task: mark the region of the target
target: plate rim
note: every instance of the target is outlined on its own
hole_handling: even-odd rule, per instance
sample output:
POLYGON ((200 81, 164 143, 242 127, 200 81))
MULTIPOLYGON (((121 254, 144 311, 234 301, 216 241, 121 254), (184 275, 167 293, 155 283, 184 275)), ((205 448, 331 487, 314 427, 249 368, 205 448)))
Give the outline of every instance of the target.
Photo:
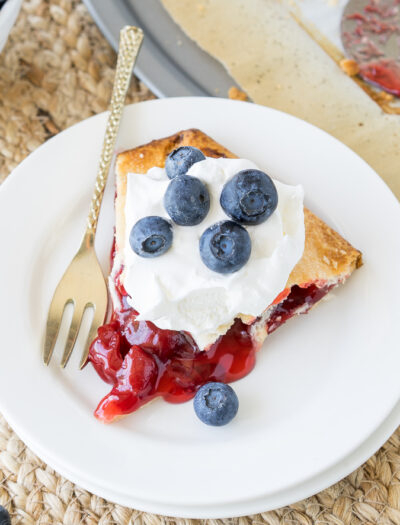
MULTIPOLYGON (((38 457, 62 476, 86 490, 113 503, 143 512, 162 515, 176 518, 191 519, 229 519, 272 511, 298 502, 317 494, 339 482, 361 466, 381 448, 396 431, 400 424, 400 400, 379 427, 358 447, 343 458, 336 464, 312 478, 305 483, 294 486, 284 492, 258 498, 246 503, 246 509, 236 511, 232 514, 227 512, 226 507, 232 508, 230 504, 220 506, 214 505, 210 515, 210 508, 187 506, 182 513, 182 508, 172 505, 168 507, 164 504, 156 504, 137 500, 132 505, 134 498, 127 500, 116 493, 112 493, 108 490, 85 481, 71 473, 52 460, 48 460, 45 453, 38 448, 32 447, 27 440, 23 439, 23 433, 18 433, 18 428, 13 426, 6 417, 6 420, 20 438, 38 457)), ((244 505, 242 501, 239 505, 244 505)))

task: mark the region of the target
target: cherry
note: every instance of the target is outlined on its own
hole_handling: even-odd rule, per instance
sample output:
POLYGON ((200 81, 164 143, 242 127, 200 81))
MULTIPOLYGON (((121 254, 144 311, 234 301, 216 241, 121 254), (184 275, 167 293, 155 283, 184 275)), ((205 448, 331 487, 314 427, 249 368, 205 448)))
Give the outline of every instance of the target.
POLYGON ((121 342, 121 337, 118 323, 114 321, 108 324, 101 326, 98 330, 98 336, 93 342, 90 347, 89 354, 89 358, 100 377, 107 383, 116 384, 117 380, 117 373, 120 369, 123 361, 120 350, 121 342))
MULTIPOLYGON (((99 328, 97 337, 93 342, 90 348, 89 358, 100 377, 105 381, 113 385, 111 392, 102 399, 95 412, 97 418, 106 423, 111 422, 137 409, 155 397, 163 397, 167 402, 180 403, 193 398, 202 385, 213 381, 227 383, 238 380, 248 374, 255 365, 256 353, 259 347, 251 335, 251 325, 247 325, 237 318, 225 335, 221 337, 205 351, 200 351, 189 333, 160 329, 150 321, 137 321, 137 312, 129 305, 127 296, 117 277, 116 288, 122 307, 113 313, 111 322, 99 328)), ((266 327, 269 334, 297 312, 299 307, 307 305, 306 310, 322 298, 333 286, 318 286, 314 283, 310 283, 303 287, 295 286, 281 293, 274 303, 276 305, 266 327)))

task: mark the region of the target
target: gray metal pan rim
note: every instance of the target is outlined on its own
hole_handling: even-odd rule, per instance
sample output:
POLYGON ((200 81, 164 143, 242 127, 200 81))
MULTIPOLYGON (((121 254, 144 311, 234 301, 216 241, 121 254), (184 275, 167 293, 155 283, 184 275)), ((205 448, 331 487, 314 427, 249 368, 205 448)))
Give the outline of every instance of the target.
POLYGON ((169 16, 161 4, 159 0, 147 0, 143 2, 131 0, 83 0, 91 15, 102 32, 113 48, 117 49, 120 28, 127 24, 138 25, 145 31, 145 38, 135 70, 136 75, 159 97, 172 96, 213 96, 217 95, 226 96, 230 86, 236 85, 220 63, 207 54, 188 38, 169 16), (164 49, 159 40, 166 37, 164 49), (158 27, 160 32, 156 34, 154 27, 158 27), (149 19, 149 13, 155 21, 149 19), (181 42, 181 46, 177 46, 177 42, 181 42))

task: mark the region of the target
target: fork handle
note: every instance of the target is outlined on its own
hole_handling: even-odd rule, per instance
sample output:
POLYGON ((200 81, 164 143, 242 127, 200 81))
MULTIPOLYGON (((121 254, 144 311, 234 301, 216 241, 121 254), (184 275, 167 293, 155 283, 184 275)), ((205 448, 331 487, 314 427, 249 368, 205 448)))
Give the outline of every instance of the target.
POLYGON ((100 208, 114 151, 117 136, 127 91, 129 86, 132 70, 136 60, 143 38, 143 33, 141 29, 133 26, 125 26, 120 33, 119 49, 113 90, 110 105, 110 112, 107 123, 103 146, 94 191, 91 202, 89 214, 87 220, 87 226, 83 242, 93 244, 97 225, 100 208))

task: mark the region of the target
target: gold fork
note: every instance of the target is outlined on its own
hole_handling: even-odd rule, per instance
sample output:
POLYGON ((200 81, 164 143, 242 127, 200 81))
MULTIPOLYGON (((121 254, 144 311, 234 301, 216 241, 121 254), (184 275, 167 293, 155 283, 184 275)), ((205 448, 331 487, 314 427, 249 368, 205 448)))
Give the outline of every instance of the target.
POLYGON ((127 25, 121 30, 117 63, 114 85, 111 99, 109 116, 93 195, 87 220, 87 226, 79 249, 65 272, 54 293, 48 314, 43 357, 45 365, 49 364, 58 335, 65 307, 70 303, 74 305, 74 310, 60 366, 65 367, 73 350, 84 312, 88 306, 94 309, 94 315, 84 349, 80 364, 80 369, 84 366, 88 357, 90 343, 95 336, 98 328, 104 321, 107 313, 108 295, 106 283, 94 249, 94 242, 100 208, 114 150, 117 135, 133 67, 143 39, 143 33, 141 29, 127 25))

